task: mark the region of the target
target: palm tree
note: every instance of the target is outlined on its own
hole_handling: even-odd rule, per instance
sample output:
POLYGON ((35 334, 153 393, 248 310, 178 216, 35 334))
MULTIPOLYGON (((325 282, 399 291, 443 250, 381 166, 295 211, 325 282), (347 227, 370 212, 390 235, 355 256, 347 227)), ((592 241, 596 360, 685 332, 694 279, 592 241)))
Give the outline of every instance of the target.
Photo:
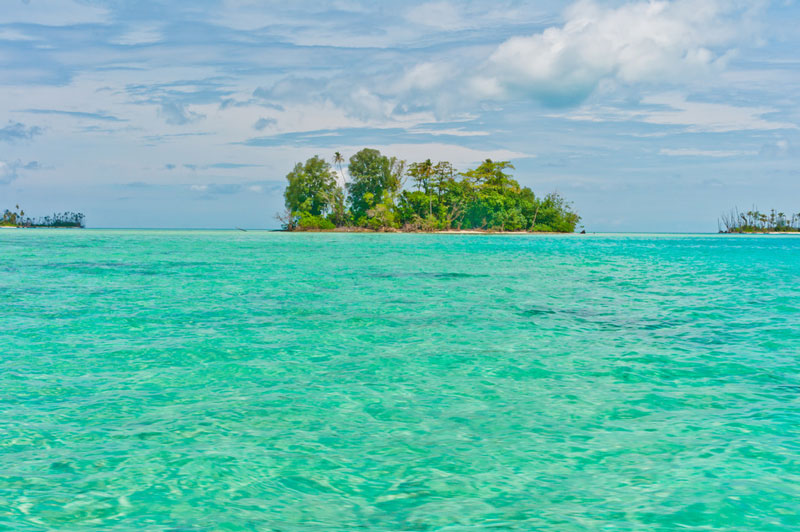
POLYGON ((333 160, 335 165, 338 167, 342 180, 342 186, 345 182, 345 178, 343 172, 343 164, 345 160, 339 151, 335 152, 333 160))

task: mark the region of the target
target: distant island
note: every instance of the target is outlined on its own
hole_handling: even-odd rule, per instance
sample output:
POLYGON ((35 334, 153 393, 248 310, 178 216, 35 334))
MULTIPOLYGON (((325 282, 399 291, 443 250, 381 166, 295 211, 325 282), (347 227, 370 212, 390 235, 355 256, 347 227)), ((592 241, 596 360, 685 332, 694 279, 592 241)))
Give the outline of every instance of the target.
POLYGON ((751 211, 741 212, 735 208, 719 217, 718 228, 720 233, 781 233, 800 232, 800 213, 787 215, 782 212, 777 212, 773 209, 768 213, 763 213, 754 207, 751 211))
POLYGON ((85 216, 81 213, 66 212, 62 213, 56 213, 51 216, 46 216, 38 218, 27 217, 24 211, 20 209, 18 204, 13 211, 6 209, 0 222, 0 227, 48 228, 83 228, 85 216))
POLYGON ((338 151, 332 159, 339 173, 325 160, 316 156, 296 165, 286 177, 288 183, 284 193, 286 211, 277 216, 286 231, 314 231, 327 230, 356 231, 360 230, 422 232, 449 231, 544 232, 573 233, 581 218, 566 200, 554 192, 538 198, 528 187, 522 187, 506 171, 514 168, 511 162, 486 160, 475 169, 459 172, 447 160, 434 163, 430 159, 409 164, 394 157, 384 156, 376 149, 364 149, 350 157, 348 167, 349 180, 345 180, 343 156, 338 151), (411 189, 405 188, 406 181, 410 181, 411 189))

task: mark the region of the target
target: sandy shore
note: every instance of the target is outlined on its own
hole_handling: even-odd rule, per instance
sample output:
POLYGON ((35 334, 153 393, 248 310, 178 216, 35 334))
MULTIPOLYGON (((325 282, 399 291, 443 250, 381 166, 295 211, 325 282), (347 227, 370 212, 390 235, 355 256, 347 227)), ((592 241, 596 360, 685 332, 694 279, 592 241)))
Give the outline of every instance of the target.
MULTIPOLYGON (((462 234, 483 235, 487 234, 510 235, 557 235, 572 234, 576 235, 580 233, 537 232, 521 231, 500 231, 478 230, 444 230, 432 232, 436 234, 462 234)), ((422 231, 401 231, 399 232, 416 233, 422 233, 422 231)))
POLYGON ((428 231, 409 231, 397 229, 377 230, 355 227, 338 227, 338 228, 327 230, 305 230, 283 231, 286 232, 309 233, 386 233, 409 234, 440 234, 463 235, 565 235, 569 234, 576 235, 580 233, 537 232, 519 231, 502 231, 480 230, 450 230, 428 231))

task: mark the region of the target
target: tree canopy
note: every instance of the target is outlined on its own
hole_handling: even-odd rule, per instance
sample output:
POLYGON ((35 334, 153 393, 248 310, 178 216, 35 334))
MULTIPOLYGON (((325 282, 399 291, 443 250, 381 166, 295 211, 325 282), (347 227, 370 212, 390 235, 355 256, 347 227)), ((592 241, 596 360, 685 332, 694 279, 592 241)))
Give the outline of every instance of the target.
POLYGON ((27 217, 25 213, 17 204, 14 210, 5 209, 0 218, 0 226, 11 227, 66 227, 83 228, 85 217, 83 213, 70 212, 56 213, 51 216, 47 216, 36 218, 27 217))
POLYGON ((335 200, 335 195, 337 187, 335 174, 327 161, 316 156, 307 160, 305 164, 297 163, 293 170, 286 176, 288 184, 284 192, 285 204, 288 209, 294 212, 305 211, 314 216, 320 216, 329 212, 335 200))
POLYGON ((351 181, 346 184, 348 195, 348 200, 355 218, 361 218, 366 212, 384 199, 384 193, 391 197, 396 193, 399 187, 399 181, 392 172, 393 161, 374 149, 363 149, 350 158, 348 169, 351 181))
POLYGON ((768 213, 763 213, 754 207, 750 210, 742 213, 736 207, 727 213, 723 213, 718 222, 720 233, 748 233, 771 232, 800 232, 800 213, 791 213, 777 212, 774 208, 768 213))
MULTIPOLYGON (((565 199, 555 192, 538 198, 529 187, 521 187, 508 170, 515 170, 511 162, 486 160, 477 167, 460 173, 447 161, 434 162, 430 159, 406 165, 405 161, 385 156, 375 149, 363 149, 350 158, 348 167, 349 179, 344 188, 336 184, 335 176, 329 164, 316 156, 302 164, 298 163, 287 176, 289 184, 285 193, 287 212, 282 218, 287 229, 331 229, 335 227, 354 227, 382 230, 428 231, 458 229, 505 231, 528 231, 573 232, 580 219, 565 199), (405 180, 410 180, 411 189, 402 189, 405 180)), ((334 164, 342 164, 343 158, 338 151, 333 158, 334 164)))

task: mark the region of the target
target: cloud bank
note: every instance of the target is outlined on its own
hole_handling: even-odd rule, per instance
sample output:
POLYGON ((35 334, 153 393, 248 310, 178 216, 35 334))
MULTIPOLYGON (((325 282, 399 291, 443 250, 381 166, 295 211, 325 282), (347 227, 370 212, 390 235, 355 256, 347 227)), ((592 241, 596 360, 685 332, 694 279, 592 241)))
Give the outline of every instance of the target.
MULTIPOLYGON (((725 71, 740 46, 751 46, 756 40, 755 21, 763 3, 713 0, 673 0, 637 1, 607 6, 592 0, 582 0, 565 10, 562 22, 532 34, 513 36, 492 47, 487 46, 464 53, 449 50, 403 66, 400 75, 388 76, 379 72, 359 77, 355 85, 352 76, 321 79, 288 79, 277 82, 270 91, 263 90, 255 95, 280 100, 288 94, 296 98, 309 94, 333 101, 350 115, 362 118, 394 115, 412 110, 433 110, 438 117, 452 117, 483 103, 503 104, 509 102, 534 101, 546 107, 563 108, 578 106, 600 90, 610 94, 622 88, 679 89, 703 80, 709 80, 725 71)), ((436 2, 412 8, 409 13, 413 20, 425 19, 432 26, 462 27, 458 7, 447 2, 436 2)))
POLYGON ((614 8, 603 7, 590 0, 583 0, 567 9, 565 23, 529 36, 514 37, 501 44, 491 55, 486 66, 487 73, 474 79, 471 88, 483 92, 485 97, 498 99, 516 96, 527 96, 553 107, 570 106, 582 102, 605 81, 623 84, 646 83, 679 83, 691 77, 722 69, 732 52, 730 45, 743 36, 741 28, 746 23, 747 14, 736 8, 736 2, 723 3, 711 0, 633 2, 614 8))

